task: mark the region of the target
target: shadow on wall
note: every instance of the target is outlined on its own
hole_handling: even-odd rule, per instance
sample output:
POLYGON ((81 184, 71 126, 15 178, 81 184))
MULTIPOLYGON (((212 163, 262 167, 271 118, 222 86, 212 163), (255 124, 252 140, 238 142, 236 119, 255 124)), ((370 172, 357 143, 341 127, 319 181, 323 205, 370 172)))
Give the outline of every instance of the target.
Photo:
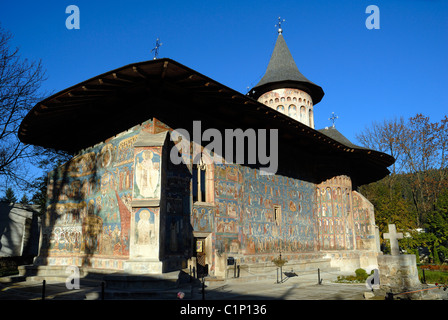
MULTIPOLYGON (((134 167, 134 142, 138 135, 134 130, 86 150, 52 172, 48 175, 47 206, 42 222, 42 235, 40 253, 35 265, 73 265, 103 269, 122 270, 124 263, 130 256, 133 181, 134 167)), ((190 186, 191 174, 186 165, 168 166, 166 176, 162 181, 166 188, 160 201, 161 216, 160 233, 160 257, 167 260, 167 271, 180 269, 182 260, 186 261, 192 256, 193 228, 190 222, 191 203, 190 186), (175 196, 182 193, 181 199, 175 196)))
MULTIPOLYGON (((89 183, 99 180, 97 160, 93 152, 86 155, 76 156, 48 174, 47 197, 47 207, 42 218, 42 235, 39 255, 34 264, 39 265, 49 265, 50 251, 56 259, 60 253, 71 254, 79 259, 81 266, 90 266, 90 260, 97 250, 102 226, 102 222, 97 215, 102 208, 96 209, 94 204, 95 198, 90 196, 95 190, 95 186, 89 183)), ((69 261, 69 265, 77 265, 76 261, 69 261)))

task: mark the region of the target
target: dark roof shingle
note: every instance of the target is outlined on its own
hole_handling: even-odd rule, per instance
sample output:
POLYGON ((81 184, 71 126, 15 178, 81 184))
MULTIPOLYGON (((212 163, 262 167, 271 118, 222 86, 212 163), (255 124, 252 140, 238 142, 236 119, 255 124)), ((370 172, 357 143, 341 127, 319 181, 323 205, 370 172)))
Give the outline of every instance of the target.
POLYGON ((249 93, 256 99, 264 93, 271 90, 279 88, 298 88, 307 92, 310 94, 313 100, 313 104, 320 102, 324 94, 323 89, 306 78, 299 70, 281 33, 279 34, 272 54, 268 66, 264 75, 254 88, 249 93))

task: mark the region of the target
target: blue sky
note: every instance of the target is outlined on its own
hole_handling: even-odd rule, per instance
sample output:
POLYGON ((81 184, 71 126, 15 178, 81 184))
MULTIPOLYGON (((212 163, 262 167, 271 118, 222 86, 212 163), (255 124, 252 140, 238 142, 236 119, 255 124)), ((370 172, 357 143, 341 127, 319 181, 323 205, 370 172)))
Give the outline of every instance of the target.
POLYGON ((315 106, 315 124, 317 129, 332 125, 328 119, 333 111, 339 116, 335 127, 356 144, 355 135, 373 122, 400 116, 409 117, 421 112, 437 122, 447 114, 448 96, 445 92, 448 88, 448 0, 368 0, 341 1, 329 0, 301 1, 213 1, 101 1, 64 0, 50 1, 12 1, 0 0, 0 23, 14 34, 13 45, 19 47, 22 56, 31 59, 42 59, 48 78, 42 87, 49 92, 54 93, 94 76, 130 63, 153 59, 151 51, 158 36, 163 44, 159 56, 173 59, 225 85, 243 93, 256 84, 264 74, 277 37, 276 25, 278 15, 287 20, 283 23, 284 37, 300 71, 309 79, 322 87, 326 93, 323 100, 315 106), (368 16, 365 12, 367 5, 377 5, 380 10, 380 30, 368 30, 364 24, 368 16), (70 5, 77 5, 80 10, 80 30, 67 30, 65 8, 70 5))

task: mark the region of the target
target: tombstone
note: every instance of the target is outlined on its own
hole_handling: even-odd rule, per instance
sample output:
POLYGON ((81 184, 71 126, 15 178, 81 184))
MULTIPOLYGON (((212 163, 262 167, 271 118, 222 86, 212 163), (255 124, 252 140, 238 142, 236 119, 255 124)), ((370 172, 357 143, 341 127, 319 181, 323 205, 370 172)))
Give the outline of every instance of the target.
POLYGON ((383 234, 384 239, 388 239, 390 241, 391 251, 390 255, 378 255, 378 261, 380 280, 380 288, 388 292, 398 293, 410 291, 421 288, 421 284, 418 277, 418 272, 416 262, 416 256, 413 254, 400 254, 398 240, 403 238, 403 233, 396 233, 396 228, 394 224, 388 224, 389 232, 383 234))

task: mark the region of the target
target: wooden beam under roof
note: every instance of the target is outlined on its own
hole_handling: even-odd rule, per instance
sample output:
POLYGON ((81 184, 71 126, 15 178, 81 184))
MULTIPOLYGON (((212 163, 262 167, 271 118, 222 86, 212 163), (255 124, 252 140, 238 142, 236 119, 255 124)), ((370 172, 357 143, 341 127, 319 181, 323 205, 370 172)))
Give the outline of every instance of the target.
POLYGON ((143 80, 140 78, 133 77, 118 73, 112 73, 113 78, 118 80, 127 81, 125 82, 135 83, 143 80))

